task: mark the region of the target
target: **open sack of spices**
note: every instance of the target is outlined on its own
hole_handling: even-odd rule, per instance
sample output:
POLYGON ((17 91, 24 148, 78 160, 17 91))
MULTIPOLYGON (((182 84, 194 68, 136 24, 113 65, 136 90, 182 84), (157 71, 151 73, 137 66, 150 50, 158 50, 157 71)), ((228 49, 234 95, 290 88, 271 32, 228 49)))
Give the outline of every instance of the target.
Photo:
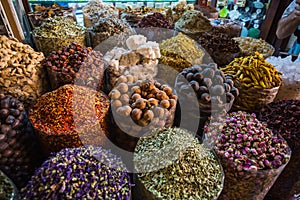
POLYGON ((38 166, 41 162, 42 156, 38 143, 37 139, 34 133, 32 125, 31 125, 24 107, 23 103, 9 95, 6 95, 2 92, 0 92, 0 170, 4 172, 17 186, 19 188, 24 187, 27 182, 30 178, 34 171, 34 168, 38 166))
POLYGON ((36 5, 34 8, 34 12, 30 12, 27 14, 32 28, 34 28, 40 26, 45 20, 46 19, 50 17, 59 16, 70 18, 71 20, 76 22, 76 18, 75 13, 73 10, 73 8, 69 8, 57 5, 55 2, 53 5, 49 7, 41 6, 36 5))
POLYGON ((224 66, 228 64, 235 58, 240 56, 241 55, 241 51, 237 42, 234 40, 227 34, 222 30, 216 29, 212 29, 211 31, 200 34, 198 38, 196 40, 210 55, 214 61, 214 62, 218 64, 219 67, 224 66))
MULTIPOLYGON (((202 129, 207 118, 212 115, 217 116, 224 116, 230 110, 235 98, 239 95, 238 89, 234 86, 234 82, 230 76, 226 76, 221 70, 218 70, 217 65, 214 63, 207 64, 195 65, 191 67, 185 69, 179 73, 176 79, 175 85, 175 89, 180 101, 184 103, 179 106, 183 107, 185 103, 190 105, 181 110, 181 114, 187 118, 194 118, 198 119, 199 126, 198 127, 197 133, 202 136, 202 129), (195 105, 193 102, 193 97, 197 99, 197 103, 195 105), (193 112, 198 108, 198 113, 193 112)), ((190 125, 189 127, 184 127, 189 130, 190 125)))
POLYGON ((134 164, 137 173, 135 179, 135 185, 133 193, 135 199, 206 199, 217 200, 223 188, 224 176, 223 170, 216 156, 210 149, 199 143, 192 133, 183 129, 175 128, 169 128, 165 129, 157 129, 140 139, 134 151, 134 164))
POLYGON ((212 28, 212 26, 209 19, 208 18, 204 16, 202 12, 197 10, 189 10, 185 12, 181 17, 175 24, 174 33, 175 36, 180 32, 185 34, 193 39, 197 39, 200 34, 204 32, 210 31, 212 28))
POLYGON ((100 52, 92 50, 92 47, 84 47, 78 44, 73 42, 67 47, 52 52, 47 56, 43 62, 43 64, 47 69, 49 81, 50 81, 52 90, 58 89, 61 86, 68 84, 73 84, 90 87, 97 90, 104 90, 104 71, 105 69, 103 56, 100 52))
POLYGON ((145 36, 150 40, 160 42, 164 40, 168 39, 173 36, 173 32, 174 24, 173 24, 169 22, 164 14, 157 12, 146 15, 142 18, 137 24, 135 29, 137 33, 137 34, 141 34, 145 36))
POLYGON ((268 128, 272 130, 274 134, 282 136, 286 140, 292 151, 291 157, 289 162, 273 186, 267 195, 265 199, 293 199, 294 195, 300 194, 300 189, 299 185, 300 177, 300 133, 300 100, 282 100, 278 101, 274 101, 267 106, 261 109, 259 119, 267 123, 268 128))
POLYGON ((51 199, 55 200, 64 199, 87 199, 100 200, 104 199, 111 200, 120 199, 129 200, 131 196, 130 188, 131 186, 130 178, 125 166, 120 158, 113 154, 108 150, 99 147, 85 146, 87 147, 75 148, 70 148, 64 149, 57 153, 52 155, 49 159, 44 162, 41 167, 37 169, 26 187, 22 188, 21 195, 22 199, 26 200, 45 199, 51 199))
POLYGON ((96 23, 97 23, 100 18, 119 18, 119 10, 113 6, 100 0, 90 0, 82 9, 84 20, 84 26, 87 28, 91 27, 96 23))
POLYGON ((133 151, 134 148, 139 137, 152 130, 155 128, 170 127, 173 125, 177 101, 177 97, 171 87, 166 84, 161 84, 160 82, 152 80, 138 81, 132 82, 131 75, 119 77, 124 78, 109 94, 111 101, 111 121, 112 121, 110 134, 111 140, 115 142, 119 146, 129 151, 133 151))
POLYGON ((32 32, 33 38, 38 50, 44 53, 46 56, 53 51, 56 51, 63 48, 69 46, 73 42, 75 42, 82 46, 85 46, 85 41, 86 29, 78 25, 73 21, 68 18, 58 16, 54 16, 56 17, 47 18, 40 27, 36 27, 32 32))
POLYGON ((282 72, 282 85, 279 89, 278 93, 275 99, 277 100, 290 99, 296 100, 300 100, 300 64, 292 61, 292 56, 289 56, 285 58, 275 57, 276 56, 272 56, 265 59, 274 66, 275 66, 278 71, 282 72))
POLYGON ((233 112, 227 115, 226 118, 220 121, 217 120, 210 123, 204 128, 206 136, 204 142, 213 148, 220 160, 225 172, 225 182, 223 190, 219 199, 229 200, 236 199, 252 199, 263 200, 265 196, 289 161, 291 155, 291 151, 286 141, 279 136, 275 136, 271 129, 267 128, 267 124, 261 122, 257 119, 255 114, 250 114, 240 111, 238 112, 233 112))
POLYGON ((61 87, 40 97, 36 103, 31 108, 29 112, 29 118, 35 130, 39 137, 44 151, 47 155, 52 152, 56 152, 64 148, 70 148, 79 147, 83 145, 91 145, 100 146, 104 144, 106 140, 107 128, 105 121, 109 110, 109 101, 107 97, 103 92, 94 90, 86 87, 68 84, 61 87))
POLYGON ((174 83, 176 77, 178 73, 184 69, 193 65, 202 64, 203 60, 206 58, 206 54, 204 50, 193 40, 187 36, 181 33, 176 36, 162 41, 159 45, 161 56, 159 60, 160 68, 159 67, 158 77, 164 80, 170 79, 170 82, 174 83))
POLYGON ((104 18, 99 18, 99 19, 93 26, 88 29, 91 41, 91 46, 100 50, 103 54, 110 50, 114 47, 116 46, 120 46, 124 47, 125 46, 125 42, 128 37, 135 34, 135 30, 131 28, 131 27, 124 19, 120 19, 111 17, 108 17, 104 18))
POLYGON ((106 75, 106 82, 107 90, 110 91, 114 87, 116 83, 116 79, 123 75, 129 75, 133 76, 134 80, 140 80, 153 79, 157 74, 158 68, 157 70, 158 60, 161 57, 160 53, 159 44, 155 42, 151 41, 147 41, 147 38, 142 35, 133 35, 128 37, 126 41, 127 49, 119 47, 115 47, 110 51, 105 54, 104 59, 108 64, 106 75))
POLYGON ((19 198, 19 194, 18 190, 12 181, 1 171, 0 172, 0 199, 5 200, 18 200, 19 198))
POLYGON ((47 85, 48 85, 45 71, 42 66, 42 62, 44 58, 43 53, 37 52, 32 48, 28 45, 24 44, 13 38, 9 38, 5 36, 0 36, 0 90, 6 93, 4 94, 9 94, 23 102, 27 108, 43 94, 47 91, 47 85))
POLYGON ((236 87, 237 87, 240 93, 233 105, 233 110, 241 110, 254 112, 257 111, 264 106, 272 102, 275 98, 282 83, 281 74, 275 67, 263 59, 263 55, 256 52, 254 56, 251 56, 236 58, 228 65, 220 69, 227 75, 232 76, 236 87))

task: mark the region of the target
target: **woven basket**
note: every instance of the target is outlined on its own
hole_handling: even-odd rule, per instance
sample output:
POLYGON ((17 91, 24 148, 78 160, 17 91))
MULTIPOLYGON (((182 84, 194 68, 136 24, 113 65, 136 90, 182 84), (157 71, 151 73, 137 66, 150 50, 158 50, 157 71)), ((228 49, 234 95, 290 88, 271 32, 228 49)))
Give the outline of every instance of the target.
POLYGON ((232 107, 234 111, 238 111, 238 110, 251 112, 255 112, 259 111, 262 107, 274 101, 275 98, 279 90, 279 87, 275 87, 270 89, 264 89, 246 88, 242 87, 240 83, 236 81, 235 81, 234 85, 235 84, 239 91, 239 95, 234 102, 232 107))

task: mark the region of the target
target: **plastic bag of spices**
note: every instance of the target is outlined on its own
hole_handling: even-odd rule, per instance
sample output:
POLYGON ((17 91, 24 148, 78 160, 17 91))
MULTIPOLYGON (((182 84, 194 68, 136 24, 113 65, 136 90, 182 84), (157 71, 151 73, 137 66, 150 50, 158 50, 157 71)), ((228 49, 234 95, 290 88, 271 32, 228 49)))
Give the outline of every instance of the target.
POLYGON ((208 199, 217 200, 223 188, 224 179, 224 175, 222 167, 218 160, 217 156, 208 148, 203 145, 189 132, 183 129, 175 128, 166 128, 155 130, 143 137, 138 142, 134 152, 134 165, 136 170, 135 183, 133 190, 134 199, 208 199))
POLYGON ((45 59, 43 63, 47 70, 49 79, 51 85, 52 91, 66 84, 73 84, 90 87, 97 90, 104 90, 104 71, 105 69, 103 56, 100 52, 92 50, 90 47, 86 48, 76 43, 72 43, 68 46, 56 51, 51 52, 45 59))
POLYGON ((223 190, 219 199, 252 199, 263 200, 265 196, 289 161, 291 155, 291 151, 286 141, 279 136, 274 136, 271 130, 267 128, 266 124, 262 123, 257 119, 255 114, 250 114, 240 111, 228 114, 224 120, 216 121, 205 126, 205 136, 204 143, 207 144, 216 151, 224 170, 226 177, 223 190))
POLYGON ((0 110, 0 169, 16 184, 18 188, 24 187, 30 178, 34 171, 34 168, 38 166, 42 159, 42 155, 39 148, 37 139, 34 133, 33 127, 31 125, 24 107, 23 103, 9 95, 5 95, 4 93, 0 92, 0 102, 1 100, 0 110))
POLYGON ((33 48, 28 45, 24 44, 13 38, 8 38, 5 36, 0 36, 0 75, 1 73, 0 82, 0 90, 6 93, 4 94, 9 94, 23 102, 26 108, 30 107, 38 98, 48 90, 48 84, 45 71, 42 66, 42 62, 44 58, 43 53, 39 52, 35 52, 33 48))
POLYGON ((44 53, 46 56, 53 51, 56 51, 63 48, 69 46, 73 42, 75 42, 82 46, 85 46, 85 42, 86 32, 85 28, 78 25, 73 21, 68 18, 63 17, 59 17, 55 17, 46 19, 40 27, 35 28, 32 32, 33 38, 38 50, 44 53))
POLYGON ((59 151, 64 148, 70 148, 79 147, 85 145, 91 145, 100 146, 106 142, 107 127, 105 119, 107 116, 109 109, 109 101, 107 97, 103 92, 94 90, 86 87, 67 84, 51 92, 45 94, 41 97, 38 100, 31 108, 29 112, 29 117, 32 124, 41 141, 42 147, 46 154, 59 151))
POLYGON ((16 187, 12 181, 1 171, 0 172, 0 199, 5 200, 18 200, 19 198, 19 193, 16 187))
POLYGON ((172 127, 174 120, 177 101, 177 97, 174 93, 172 88, 166 84, 161 84, 160 82, 153 80, 138 81, 134 82, 131 75, 127 75, 127 82, 122 81, 114 87, 114 88, 109 94, 111 101, 111 126, 110 136, 117 145, 129 151, 133 151, 134 148, 139 137, 155 128, 168 127, 172 127))

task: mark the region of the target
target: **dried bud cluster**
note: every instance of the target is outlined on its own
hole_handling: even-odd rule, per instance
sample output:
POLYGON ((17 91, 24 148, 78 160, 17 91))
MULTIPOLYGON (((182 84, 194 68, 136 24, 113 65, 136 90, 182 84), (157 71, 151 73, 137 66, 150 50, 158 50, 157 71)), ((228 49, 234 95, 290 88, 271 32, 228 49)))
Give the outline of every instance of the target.
POLYGON ((73 42, 67 47, 65 47, 60 50, 51 52, 44 61, 44 66, 47 68, 50 81, 52 86, 52 90, 56 89, 63 85, 68 84, 75 83, 76 85, 87 86, 99 90, 104 90, 104 62, 103 57, 101 53, 97 51, 93 51, 90 47, 87 48, 73 42))
POLYGON ((34 199, 96 199, 119 199, 130 200, 130 179, 125 167, 120 158, 114 155, 110 151, 97 147, 87 146, 87 147, 68 149, 64 149, 43 163, 41 167, 37 169, 27 186, 23 189, 21 195, 23 200, 34 199))
POLYGON ((137 26, 138 28, 153 27, 165 28, 169 29, 173 29, 174 27, 174 25, 169 23, 169 22, 165 17, 163 14, 159 13, 152 13, 154 14, 150 14, 144 17, 138 22, 137 26))

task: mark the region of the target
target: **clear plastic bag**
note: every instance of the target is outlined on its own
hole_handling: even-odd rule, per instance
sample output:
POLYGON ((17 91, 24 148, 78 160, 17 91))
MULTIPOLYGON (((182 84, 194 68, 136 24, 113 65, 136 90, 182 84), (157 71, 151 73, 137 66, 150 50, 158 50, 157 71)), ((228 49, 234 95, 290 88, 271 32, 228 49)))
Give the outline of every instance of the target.
POLYGON ((19 197, 19 193, 16 187, 12 181, 1 171, 0 172, 0 199, 5 200, 17 200, 21 197, 19 197))

